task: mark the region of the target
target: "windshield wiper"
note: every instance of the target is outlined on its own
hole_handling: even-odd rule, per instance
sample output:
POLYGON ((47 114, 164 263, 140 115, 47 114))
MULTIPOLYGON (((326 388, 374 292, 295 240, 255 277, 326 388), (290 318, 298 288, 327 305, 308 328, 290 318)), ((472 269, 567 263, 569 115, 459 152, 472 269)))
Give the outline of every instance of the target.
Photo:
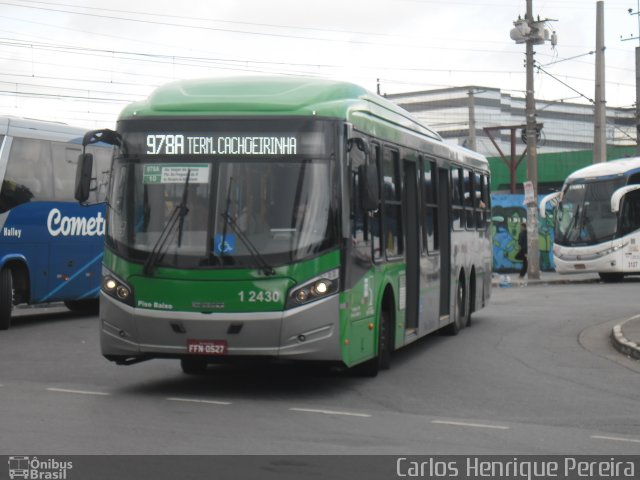
POLYGON ((266 261, 255 246, 244 233, 230 214, 231 194, 231 188, 234 177, 230 177, 228 187, 225 210, 221 215, 224 220, 222 236, 220 244, 220 255, 225 256, 226 250, 225 246, 228 226, 230 226, 243 243, 251 255, 258 264, 261 270, 266 276, 275 275, 275 270, 266 261))
POLYGON ((230 217, 229 211, 230 213, 231 194, 231 190, 233 179, 233 177, 230 177, 229 180, 227 196, 226 201, 225 211, 222 215, 224 219, 223 231, 220 249, 221 257, 225 252, 226 239, 228 224, 228 220, 230 217))
POLYGON ((570 242, 576 241, 578 237, 576 234, 576 229, 579 233, 579 224, 582 214, 582 209, 580 205, 578 205, 575 212, 566 228, 562 236, 559 240, 570 242))
POLYGON ((190 175, 190 169, 188 169, 182 195, 181 202, 175 207, 166 223, 143 266, 143 273, 146 275, 152 275, 155 268, 163 256, 168 240, 177 224, 179 225, 178 240, 178 248, 181 244, 184 224, 184 219, 189 211, 186 205, 188 197, 188 190, 190 175))
POLYGON ((225 230, 223 234, 221 253, 221 255, 224 255, 224 250, 226 230, 227 225, 231 227, 238 237, 243 243, 251 255, 258 264, 260 269, 266 276, 275 275, 276 273, 273 267, 269 265, 254 245, 244 233, 238 225, 237 223, 228 212, 223 212, 221 214, 225 220, 225 230))

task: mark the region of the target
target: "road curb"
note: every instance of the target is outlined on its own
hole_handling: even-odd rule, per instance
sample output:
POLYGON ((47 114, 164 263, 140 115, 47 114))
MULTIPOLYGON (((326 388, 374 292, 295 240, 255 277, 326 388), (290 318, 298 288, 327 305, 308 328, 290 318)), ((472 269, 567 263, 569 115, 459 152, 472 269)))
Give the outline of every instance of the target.
POLYGON ((640 345, 626 338, 623 331, 624 325, 632 321, 640 321, 640 314, 627 319, 613 327, 611 335, 611 340, 614 347, 623 354, 635 359, 640 360, 640 345))
POLYGON ((497 288, 504 288, 524 286, 539 286, 560 285, 577 284, 598 283, 601 281, 597 278, 581 278, 577 279, 563 278, 544 279, 532 280, 526 279, 524 285, 521 285, 518 281, 517 275, 511 276, 506 274, 506 276, 510 277, 510 282, 505 285, 501 285, 501 281, 500 278, 492 278, 492 287, 497 288))

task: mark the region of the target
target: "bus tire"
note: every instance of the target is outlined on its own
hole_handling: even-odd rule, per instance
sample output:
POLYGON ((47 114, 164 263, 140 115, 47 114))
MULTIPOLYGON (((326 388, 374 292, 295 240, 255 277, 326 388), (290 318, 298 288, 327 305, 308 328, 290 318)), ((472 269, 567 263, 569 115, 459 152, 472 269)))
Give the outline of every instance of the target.
POLYGON ((99 299, 85 299, 83 300, 70 300, 64 301, 64 305, 71 311, 75 313, 90 314, 98 314, 99 310, 99 299))
POLYGON ((201 357, 197 356, 191 357, 185 357, 181 358, 180 362, 183 373, 190 375, 199 375, 205 373, 208 363, 206 358, 201 357))
POLYGON ((598 274, 601 280, 605 283, 615 283, 620 282, 624 279, 624 274, 620 273, 604 273, 604 272, 598 274))
POLYGON ((382 310, 380 315, 379 324, 380 325, 377 340, 377 355, 371 359, 355 367, 355 370, 358 375, 371 378, 376 377, 380 370, 390 369, 391 360, 391 316, 387 311, 382 310))
POLYGON ((391 324, 391 314, 385 310, 381 311, 380 325, 380 329, 378 337, 378 345, 379 369, 386 370, 390 368, 391 364, 391 356, 392 348, 391 341, 392 337, 391 324))
POLYGON ((470 327, 472 324, 472 313, 476 310, 477 294, 476 290, 477 286, 476 279, 477 281, 476 275, 474 270, 470 276, 469 293, 466 303, 466 315, 464 323, 464 327, 470 327))
POLYGON ((7 268, 0 270, 0 330, 8 330, 10 326, 13 303, 13 282, 11 270, 7 268))
POLYGON ((466 319, 466 294, 464 281, 461 277, 457 283, 453 317, 453 322, 448 325, 445 329, 445 333, 452 336, 456 336, 465 325, 466 319))

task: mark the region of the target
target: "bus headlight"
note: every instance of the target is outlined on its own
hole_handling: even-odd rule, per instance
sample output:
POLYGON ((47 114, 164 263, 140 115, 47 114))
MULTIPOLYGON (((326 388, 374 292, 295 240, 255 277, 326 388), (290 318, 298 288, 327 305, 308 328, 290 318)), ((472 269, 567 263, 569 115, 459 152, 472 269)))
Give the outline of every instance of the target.
POLYGON ((107 274, 103 277, 102 284, 102 291, 109 296, 127 304, 133 305, 132 289, 122 281, 111 275, 107 274))
POLYGON ((289 294, 287 300, 286 308, 291 308, 306 304, 326 297, 339 291, 339 269, 334 269, 310 280, 302 285, 294 287, 289 294))

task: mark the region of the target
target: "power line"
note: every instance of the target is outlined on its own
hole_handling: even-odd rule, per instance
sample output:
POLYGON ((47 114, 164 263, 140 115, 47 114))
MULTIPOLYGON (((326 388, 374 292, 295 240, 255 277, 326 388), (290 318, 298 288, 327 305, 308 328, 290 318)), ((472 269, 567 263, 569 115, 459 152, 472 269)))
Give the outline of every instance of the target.
POLYGON ((541 66, 537 65, 536 66, 537 70, 538 70, 544 73, 553 79, 560 83, 588 101, 593 104, 595 103, 594 100, 588 97, 577 90, 565 82, 564 82, 553 75, 544 70, 541 66))
MULTIPOLYGON (((364 45, 370 45, 424 49, 447 50, 459 51, 459 50, 482 53, 493 53, 495 50, 459 48, 429 45, 420 45, 413 43, 408 44, 396 43, 389 44, 381 42, 360 40, 350 38, 345 39, 326 37, 313 37, 293 34, 261 32, 197 25, 191 25, 160 21, 149 20, 130 18, 114 15, 107 15, 41 7, 37 7, 29 5, 22 5, 9 2, 0 2, 0 5, 8 5, 23 8, 41 10, 85 16, 113 20, 171 27, 210 31, 215 31, 236 34, 283 38, 311 41, 331 42, 364 45)), ((30 23, 38 23, 20 19, 18 20, 30 23)), ((3 16, 5 18, 15 18, 3 16)))
MULTIPOLYGON (((206 21, 218 23, 254 26, 272 28, 282 28, 306 31, 313 31, 357 35, 406 38, 415 38, 408 35, 394 34, 383 32, 357 31, 341 29, 321 28, 276 24, 241 21, 184 16, 174 14, 170 15, 155 13, 116 9, 111 9, 100 7, 89 7, 82 5, 77 5, 54 2, 49 2, 30 0, 16 0, 28 4, 40 4, 54 6, 88 9, 94 11, 115 12, 115 13, 157 17, 194 21, 206 21)), ((42 7, 29 7, 43 9, 42 7)), ((22 7, 29 8, 27 5, 22 7)))
MULTIPOLYGON (((171 62, 179 61, 213 63, 218 62, 226 62, 232 65, 249 63, 267 65, 322 68, 330 68, 334 69, 347 68, 358 70, 379 70, 381 65, 355 65, 315 63, 281 62, 263 60, 201 57, 193 56, 158 54, 130 51, 101 49, 86 47, 70 46, 59 44, 42 43, 0 38, 0 45, 4 45, 19 48, 40 48, 44 50, 64 52, 75 54, 98 54, 112 58, 120 58, 126 60, 136 60, 127 57, 140 57, 145 61, 155 60, 159 63, 167 64, 171 62)), ((384 68, 398 71, 427 72, 485 73, 500 74, 510 74, 518 72, 505 70, 475 69, 430 68, 416 67, 392 66, 384 68)), ((198 64, 189 64, 181 64, 198 66, 198 64)))
POLYGON ((96 102, 100 102, 121 103, 126 104, 131 103, 131 99, 118 99, 99 97, 90 97, 75 95, 69 95, 45 93, 25 92, 14 91, 0 90, 0 95, 22 96, 36 98, 63 99, 69 99, 96 102))

